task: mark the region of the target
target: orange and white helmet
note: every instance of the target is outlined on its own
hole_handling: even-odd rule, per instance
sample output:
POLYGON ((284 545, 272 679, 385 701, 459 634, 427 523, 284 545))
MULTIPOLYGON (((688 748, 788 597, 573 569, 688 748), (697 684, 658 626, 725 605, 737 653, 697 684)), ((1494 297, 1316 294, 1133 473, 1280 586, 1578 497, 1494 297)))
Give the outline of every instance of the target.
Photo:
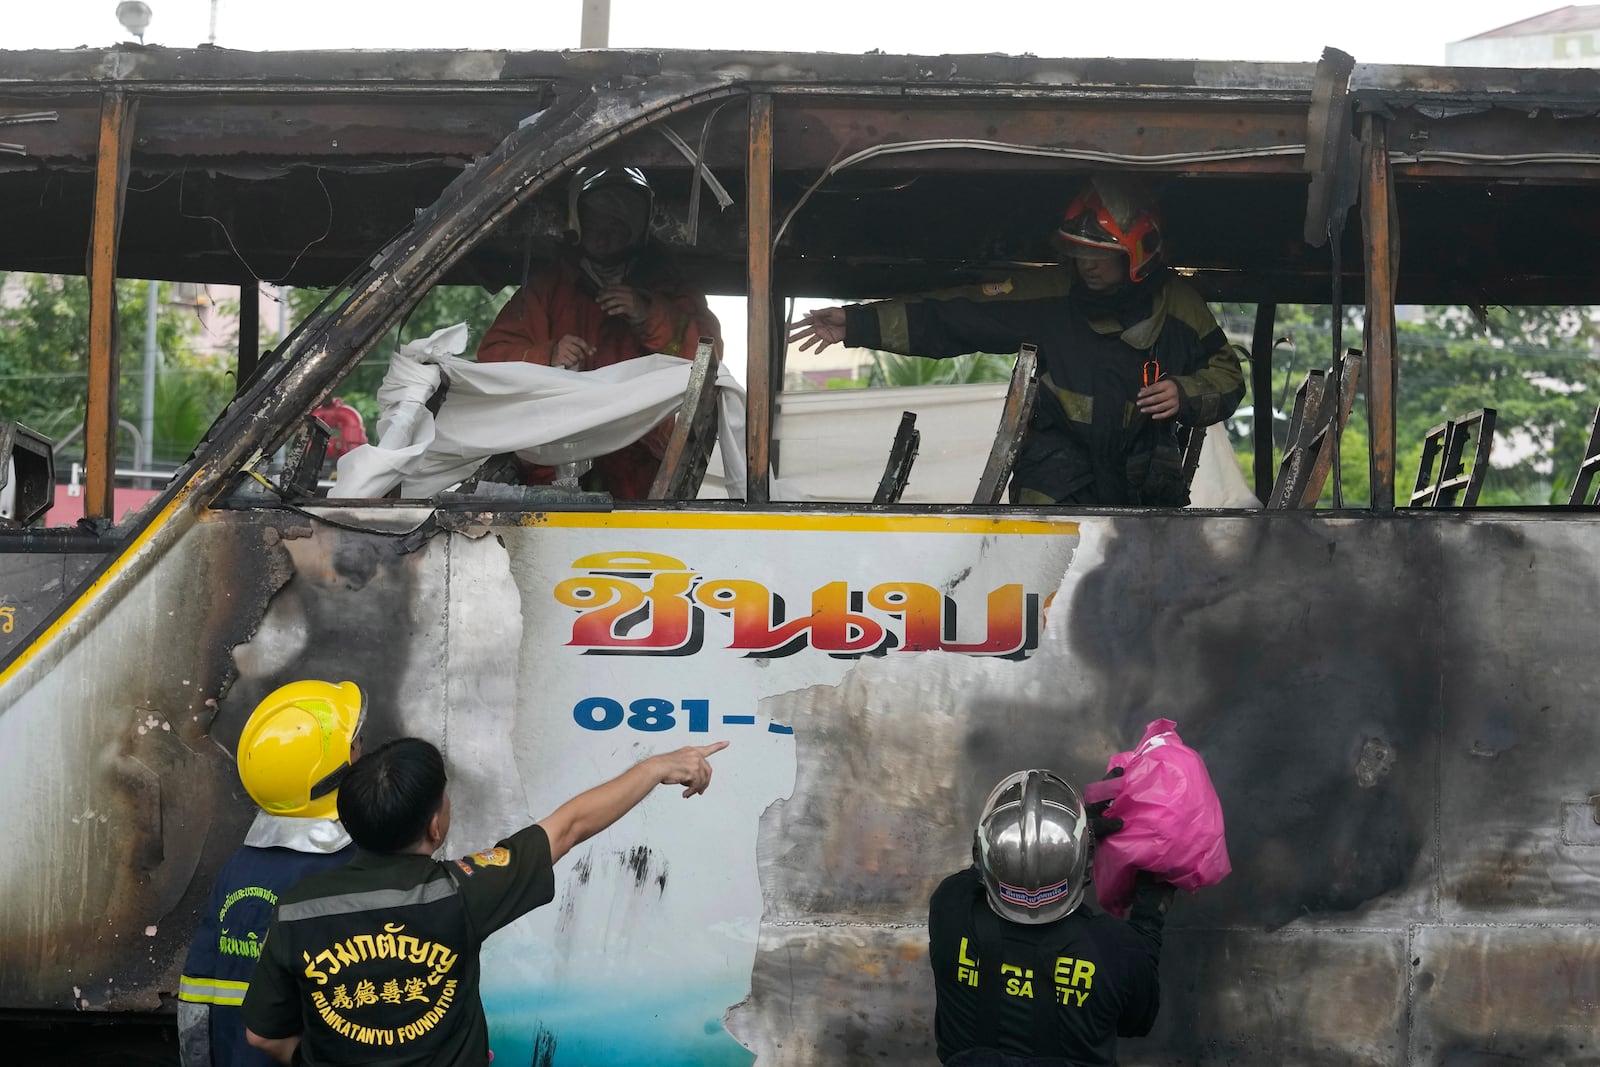
POLYGON ((1162 247, 1160 224, 1150 196, 1136 183, 1120 176, 1102 175, 1094 178, 1089 185, 1070 202, 1052 242, 1060 254, 1075 257, 1085 257, 1120 253, 1126 256, 1130 281, 1141 281, 1158 261, 1162 247))

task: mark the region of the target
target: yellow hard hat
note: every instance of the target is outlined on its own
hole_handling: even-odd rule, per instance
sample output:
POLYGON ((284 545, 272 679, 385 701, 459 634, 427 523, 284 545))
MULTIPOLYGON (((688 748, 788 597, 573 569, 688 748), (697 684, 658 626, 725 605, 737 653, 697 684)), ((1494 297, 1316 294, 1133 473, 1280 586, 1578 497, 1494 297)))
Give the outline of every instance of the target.
POLYGON ((350 767, 352 744, 359 733, 365 716, 365 696, 355 683, 302 680, 280 687, 260 702, 245 725, 237 750, 237 765, 241 780, 252 799, 265 811, 282 817, 337 818, 337 786, 350 767))

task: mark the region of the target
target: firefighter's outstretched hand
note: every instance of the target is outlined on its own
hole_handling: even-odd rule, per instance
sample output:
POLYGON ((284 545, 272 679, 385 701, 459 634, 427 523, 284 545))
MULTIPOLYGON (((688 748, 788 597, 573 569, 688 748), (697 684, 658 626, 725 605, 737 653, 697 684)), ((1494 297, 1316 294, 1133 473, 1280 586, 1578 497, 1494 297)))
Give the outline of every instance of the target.
POLYGON ((641 325, 648 320, 651 308, 651 296, 645 291, 625 286, 611 286, 600 290, 595 300, 608 316, 622 316, 635 326, 641 325))
POLYGON ((688 797, 705 792, 713 775, 709 757, 727 747, 729 742, 722 741, 702 746, 689 746, 653 757, 659 762, 660 784, 676 784, 685 786, 683 796, 688 797))
POLYGON ((566 369, 581 369, 586 359, 594 353, 594 346, 580 337, 569 334, 563 336, 554 343, 551 355, 551 366, 566 369))
POLYGON ((789 344, 799 343, 801 351, 823 351, 835 343, 844 343, 846 324, 845 310, 841 307, 826 307, 814 310, 805 315, 792 327, 787 340, 789 344))
POLYGON ((1156 420, 1170 419, 1178 413, 1180 402, 1180 394, 1176 382, 1171 379, 1162 379, 1141 389, 1136 398, 1138 410, 1156 420))

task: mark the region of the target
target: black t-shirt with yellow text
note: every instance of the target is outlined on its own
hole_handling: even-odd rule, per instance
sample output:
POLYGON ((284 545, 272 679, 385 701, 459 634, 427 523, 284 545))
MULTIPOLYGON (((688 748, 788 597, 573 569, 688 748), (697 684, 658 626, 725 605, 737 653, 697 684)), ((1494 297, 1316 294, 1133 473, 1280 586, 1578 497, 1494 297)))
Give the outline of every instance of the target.
POLYGON ((456 860, 438 861, 426 856, 358 853, 347 866, 309 877, 281 896, 241 1010, 248 1028, 266 1038, 302 1037, 297 1061, 305 1064, 482 1065, 488 1060, 487 1026, 479 997, 479 946, 489 934, 554 898, 554 881, 548 838, 535 824, 484 850, 456 860))
POLYGON ((1109 1067, 1116 1063, 1116 1038, 1147 1034, 1159 1010, 1158 967, 1163 916, 1150 900, 1137 902, 1128 922, 1081 907, 1053 924, 1027 925, 1003 920, 990 910, 979 872, 974 866, 945 878, 929 901, 929 953, 936 989, 935 1037, 940 1062, 972 1049, 987 1049, 1078 1067, 1109 1067), (998 953, 982 949, 993 940, 999 943, 998 953))

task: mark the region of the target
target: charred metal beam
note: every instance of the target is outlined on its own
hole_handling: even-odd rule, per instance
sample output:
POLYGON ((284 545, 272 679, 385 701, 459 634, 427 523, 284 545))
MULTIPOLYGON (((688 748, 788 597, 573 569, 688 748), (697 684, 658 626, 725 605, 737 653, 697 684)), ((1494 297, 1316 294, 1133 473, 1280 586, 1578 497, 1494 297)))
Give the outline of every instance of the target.
POLYGON ((1438 179, 1466 179, 1514 182, 1547 181, 1594 183, 1600 180, 1600 101, 1570 101, 1566 107, 1542 107, 1518 97, 1487 105, 1418 104, 1387 114, 1391 163, 1399 176, 1438 179))
MULTIPOLYGON (((51 110, 25 111, 8 113, 0 106, 0 126, 7 127, 43 124, 54 124, 59 118, 58 112, 51 110)), ((29 145, 16 142, 0 142, 0 154, 26 156, 30 154, 29 145)))
POLYGON ((1269 302, 1257 304, 1251 347, 1251 385, 1253 405, 1254 471, 1255 492, 1258 500, 1266 501, 1271 491, 1274 467, 1272 384, 1273 337, 1277 305, 1269 302))
POLYGON ((773 101, 769 95, 755 94, 750 98, 747 179, 748 248, 747 253, 748 360, 747 375, 747 449, 748 465, 746 502, 761 506, 769 501, 770 442, 777 387, 782 380, 782 368, 773 364, 782 360, 783 346, 774 343, 773 286, 773 210, 772 187, 773 147, 773 101))
POLYGON ((1409 507, 1474 507, 1489 469, 1497 412, 1495 408, 1481 408, 1460 417, 1449 419, 1426 432, 1414 488, 1408 500, 1409 507), (1473 444, 1471 470, 1466 470, 1464 452, 1469 439, 1473 444))
POLYGON ((982 170, 1015 168, 1048 172, 1083 171, 1117 165, 1107 154, 1170 170, 1298 173, 1306 135, 1306 116, 1298 110, 1230 104, 1215 106, 1129 102, 996 101, 992 103, 839 101, 802 100, 798 103, 781 100, 776 121, 783 168, 820 169, 839 159, 882 145, 924 143, 932 147, 915 152, 880 155, 857 165, 868 170, 982 170), (1007 154, 997 150, 952 149, 949 145, 969 143, 1078 154, 1007 154))
POLYGON ((1370 506, 1378 512, 1394 509, 1395 485, 1398 368, 1394 355, 1395 320, 1394 309, 1398 233, 1388 157, 1386 120, 1376 115, 1366 115, 1363 122, 1363 146, 1361 212, 1365 256, 1366 308, 1363 345, 1366 359, 1368 426, 1370 457, 1370 506))
POLYGON ((446 275, 473 246, 546 187, 564 178, 570 167, 631 132, 706 100, 743 94, 742 86, 663 79, 619 93, 583 91, 517 131, 489 156, 451 185, 401 240, 391 242, 354 277, 349 297, 303 322, 198 448, 191 482, 180 472, 173 485, 202 505, 210 501, 248 457, 275 445, 293 419, 325 398, 380 334, 396 325, 417 299, 446 275))
POLYGON ((995 438, 973 499, 975 505, 996 505, 1004 498, 1037 397, 1038 387, 1038 369, 1037 346, 1025 342, 1020 348, 1012 373, 995 438))
POLYGON ((716 389, 717 355, 712 337, 701 337, 698 341, 695 357, 674 426, 649 493, 649 498, 659 500, 682 500, 696 498, 703 481, 711 452, 716 443, 718 422, 716 389))
MULTIPOLYGON (((23 80, 65 87, 125 82, 159 90, 191 91, 197 81, 232 87, 283 85, 288 91, 313 91, 321 86, 360 83, 379 93, 435 84, 465 90, 496 84, 523 84, 542 81, 607 86, 653 77, 743 83, 802 91, 808 87, 860 86, 862 91, 991 92, 998 96, 1059 92, 1137 97, 1161 94, 1179 98, 1274 99, 1307 94, 1311 78, 1310 64, 980 55, 927 56, 684 50, 598 50, 529 52, 470 50, 242 52, 223 49, 177 49, 127 46, 108 49, 0 52, 0 81, 23 80)), ((1375 68, 1378 82, 1387 68, 1375 68)))
MULTIPOLYGON (((1600 500, 1591 489, 1600 470, 1600 407, 1597 408, 1591 423, 1591 430, 1584 454, 1574 478, 1568 501, 1568 505, 1581 506, 1600 504, 1600 500)), ((1596 807, 1596 820, 1600 823, 1600 807, 1596 807)))
POLYGON ((874 494, 872 503, 878 505, 898 503, 903 494, 918 452, 921 434, 915 427, 917 415, 913 412, 907 411, 902 414, 880 482, 874 494))
POLYGON ((238 96, 195 98, 161 97, 147 103, 141 115, 140 164, 153 167, 162 159, 214 158, 243 164, 282 161, 335 165, 346 159, 414 161, 436 155, 466 161, 491 151, 520 121, 549 104, 549 92, 505 92, 469 100, 428 94, 376 94, 350 91, 299 97, 288 110, 280 96, 238 96))
POLYGON ((0 90, 0 125, 9 125, 19 117, 47 113, 53 116, 48 122, 29 122, 27 130, 8 131, 5 140, 21 140, 26 133, 26 159, 6 160, 7 169, 34 168, 39 161, 66 158, 78 160, 86 166, 92 166, 97 148, 101 99, 98 93, 50 94, 11 92, 0 90))
POLYGON ((236 382, 236 391, 253 376, 259 359, 260 351, 260 293, 258 282, 240 286, 240 304, 236 382))
POLYGON ((115 281, 130 149, 132 144, 136 101, 123 91, 110 91, 104 96, 99 135, 92 233, 87 270, 90 286, 90 316, 86 423, 84 432, 86 477, 84 511, 89 519, 113 519, 119 370, 115 281))
POLYGON ((1354 66, 1354 58, 1336 49, 1326 47, 1318 64, 1307 128, 1304 168, 1312 177, 1307 196, 1304 237, 1306 243, 1318 248, 1341 231, 1345 213, 1354 201, 1355 147, 1350 136, 1349 78, 1354 66))
POLYGON ((1570 109, 1576 104, 1600 105, 1600 75, 1593 68, 1463 67, 1357 64, 1351 79, 1352 90, 1362 108, 1377 102, 1392 110, 1419 104, 1435 105, 1446 104, 1459 108, 1481 107, 1513 99, 1532 108, 1556 107, 1570 109))
MULTIPOLYGON (((286 101, 281 93, 250 92, 162 95, 142 100, 138 149, 141 168, 208 166, 245 172, 289 165, 372 166, 384 160, 411 162, 436 156, 466 161, 489 152, 525 117, 542 109, 552 96, 544 87, 507 88, 463 99, 460 93, 415 90, 385 95, 348 86, 303 94, 286 101)), ((96 139, 96 98, 87 93, 57 97, 0 88, 0 113, 38 109, 43 99, 59 115, 55 123, 29 131, 28 155, 35 160, 93 162, 96 139)))

